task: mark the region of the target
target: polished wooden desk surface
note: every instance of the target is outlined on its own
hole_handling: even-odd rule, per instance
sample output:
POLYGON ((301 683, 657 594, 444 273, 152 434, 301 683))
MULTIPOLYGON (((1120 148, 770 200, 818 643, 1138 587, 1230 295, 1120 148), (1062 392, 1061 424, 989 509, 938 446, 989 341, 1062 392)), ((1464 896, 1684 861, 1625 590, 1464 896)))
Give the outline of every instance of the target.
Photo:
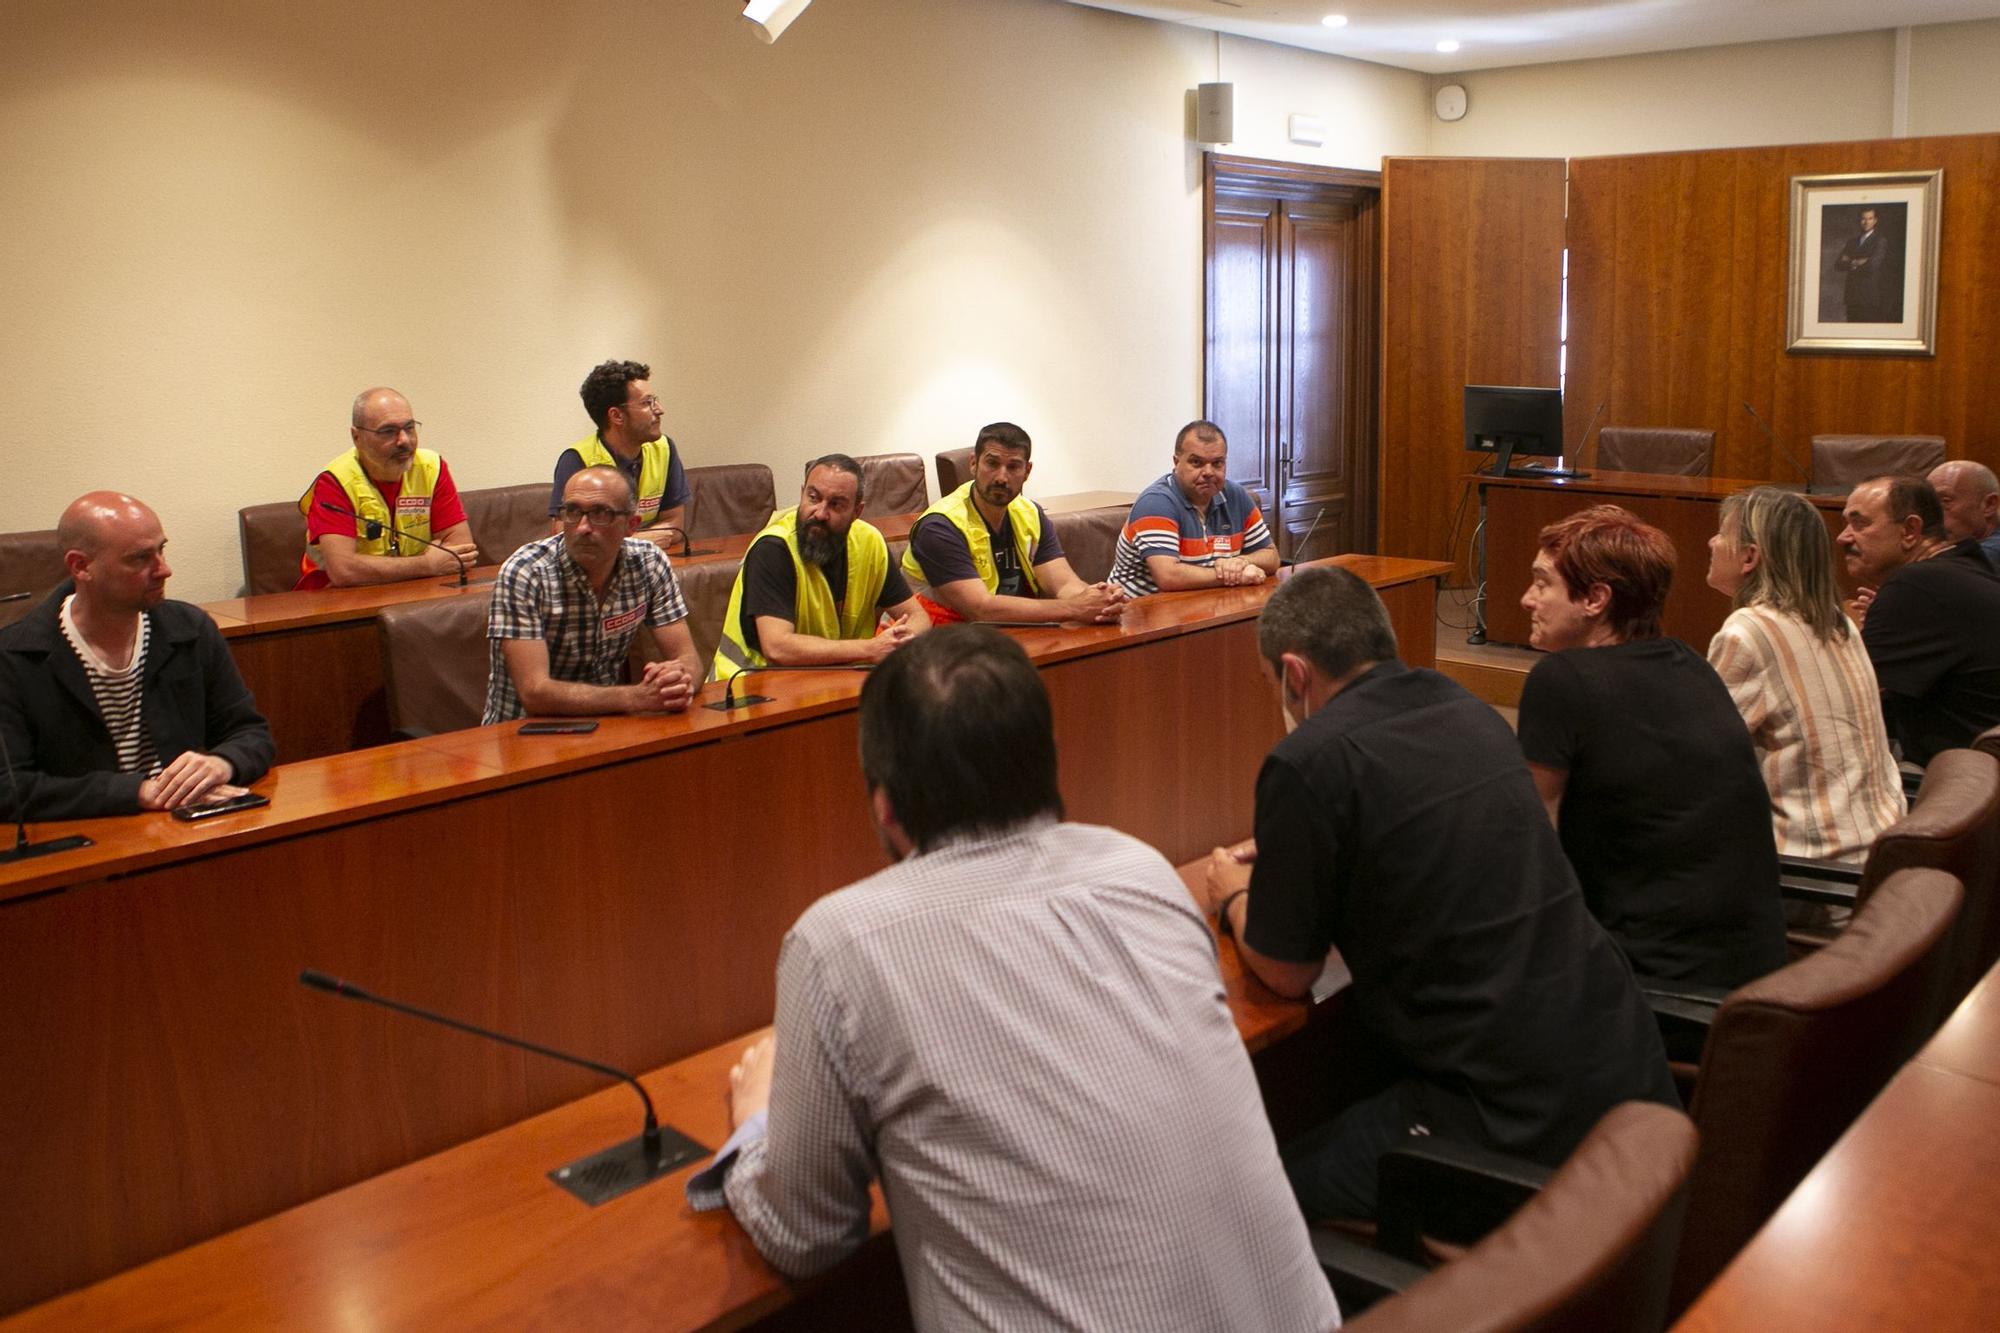
MULTIPOLYGON (((1703 654, 1731 609, 1730 599, 1706 586, 1709 538, 1717 531, 1720 501, 1730 494, 1769 483, 1745 479, 1657 476, 1652 474, 1596 471, 1584 479, 1503 477, 1475 474, 1467 480, 1479 486, 1485 505, 1485 625, 1490 642, 1521 645, 1529 643, 1529 620, 1519 601, 1528 586, 1541 528, 1594 504, 1617 504, 1664 531, 1675 545, 1679 560, 1662 615, 1663 634, 1681 639, 1703 654)), ((1806 496, 1822 516, 1831 537, 1841 529, 1844 496, 1806 496)), ((1836 550, 1834 571, 1845 596, 1853 591, 1836 550)))
POLYGON ((2000 1325, 2000 970, 2000 968, 1986 977, 1913 1061, 1904 1067, 1676 1326, 1692 1333, 1763 1333, 1767 1330, 1848 1327, 1924 1329, 1933 1333, 1984 1333, 2000 1325))
MULTIPOLYGON (((98 845, 0 870, 0 1064, 17 1096, 0 1096, 0 1140, 14 1149, 0 1222, 0 1310, 19 1308, 541 1113, 595 1087, 590 1076, 347 1005, 333 1009, 295 983, 301 967, 321 968, 437 1008, 640 1070, 660 1067, 770 1020, 773 967, 784 931, 815 898, 880 866, 855 763, 857 672, 770 674, 757 687, 775 700, 736 712, 606 719, 592 736, 525 738, 503 725, 282 766, 258 786, 275 798, 270 808, 188 827, 160 815, 36 827, 42 837, 81 827, 98 845)), ((1013 630, 1037 658, 1055 716, 1063 799, 1073 819, 1121 828, 1183 862, 1249 827, 1255 771, 1281 726, 1257 664, 1254 623, 1269 586, 1144 598, 1115 626, 1013 630)), ((1428 663, 1439 562, 1341 558, 1378 585, 1412 662, 1428 663)))
MULTIPOLYGON (((185 825, 162 814, 37 824, 36 838, 83 832, 95 841, 89 848, 0 867, 0 902, 91 876, 116 874, 377 817, 384 814, 710 740, 725 732, 752 731, 854 706, 865 677, 860 671, 832 668, 819 672, 756 675, 755 691, 773 701, 723 713, 696 706, 681 714, 602 718, 597 732, 579 736, 519 737, 513 725, 479 728, 280 766, 254 787, 274 800, 269 808, 185 825)), ((1009 628, 1041 666, 1090 654, 1162 640, 1198 628, 1254 618, 1275 584, 1154 595, 1134 602, 1116 625, 1009 628)), ((1348 568, 1380 589, 1440 578, 1449 564, 1395 557, 1346 555, 1319 562, 1348 568)), ((1433 658, 1420 639, 1404 659, 1426 666, 1433 658)), ((698 696, 703 703, 721 700, 725 687, 711 683, 698 696)), ((1416 637, 1417 626, 1398 625, 1399 641, 1416 637)))
MULTIPOLYGON (((795 1287, 768 1266, 726 1209, 697 1214, 686 1204, 685 1182, 706 1160, 596 1209, 585 1208, 546 1179, 547 1171, 636 1133, 639 1106, 628 1088, 614 1087, 171 1255, 0 1321, 7 1330, 131 1327, 278 1327, 316 1329, 559 1325, 597 1329, 703 1329, 739 1327, 789 1302, 795 1287)), ((713 1150, 728 1138, 727 1072, 754 1032, 642 1076, 662 1120, 713 1150)), ((1218 965, 1227 999, 1246 1047, 1253 1055, 1304 1029, 1310 1015, 1307 1003, 1282 999, 1245 974, 1232 941, 1218 940, 1218 965)), ((889 1223, 878 1189, 870 1229, 879 1235, 889 1223)), ((1184 881, 1200 871, 1182 866, 1184 881)))

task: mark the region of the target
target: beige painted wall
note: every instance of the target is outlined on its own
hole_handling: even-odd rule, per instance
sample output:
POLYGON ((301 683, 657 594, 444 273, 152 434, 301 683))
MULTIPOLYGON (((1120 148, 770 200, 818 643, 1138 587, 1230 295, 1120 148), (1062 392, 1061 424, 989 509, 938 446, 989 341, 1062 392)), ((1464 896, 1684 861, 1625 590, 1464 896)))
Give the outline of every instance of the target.
MULTIPOLYGON (((0 21, 0 396, 15 464, 0 500, 0 530, 46 527, 72 496, 95 486, 127 488, 160 508, 172 540, 176 596, 203 601, 236 591, 236 508, 294 496, 346 441, 349 398, 374 381, 402 388, 466 488, 545 478, 558 448, 587 431, 575 386, 606 355, 651 361, 673 433, 697 462, 765 460, 786 483, 813 453, 952 448, 994 417, 1020 420, 1038 439, 1036 490, 1139 486, 1163 469, 1170 433, 1200 405, 1200 206, 1198 156, 1185 139, 1185 93, 1215 66, 1211 35, 1044 0, 828 0, 771 48, 756 43, 729 3, 640 0, 356 0, 340 6, 270 0, 6 0, 0 21)), ((1372 166, 1383 153, 1421 152, 1428 118, 1421 76, 1231 40, 1223 58, 1250 104, 1307 95, 1358 111, 1327 159, 1372 166)))
POLYGON ((1581 156, 1889 137, 1892 131, 1894 36, 1879 32, 1490 70, 1432 79, 1433 87, 1455 81, 1467 88, 1469 113, 1455 124, 1433 120, 1428 152, 1448 156, 1581 156))
POLYGON ((1912 135, 1941 135, 2000 131, 2000 19, 1914 28, 1911 35, 1911 86, 1909 98, 1909 130, 1912 135))

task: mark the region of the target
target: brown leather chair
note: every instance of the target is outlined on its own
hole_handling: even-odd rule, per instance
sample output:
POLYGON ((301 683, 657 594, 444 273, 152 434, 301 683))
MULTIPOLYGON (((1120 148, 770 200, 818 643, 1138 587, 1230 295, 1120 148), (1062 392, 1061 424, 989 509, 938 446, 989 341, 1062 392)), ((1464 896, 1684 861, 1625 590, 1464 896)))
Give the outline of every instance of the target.
POLYGON ((870 514, 881 516, 918 513, 929 507, 929 500, 921 457, 912 453, 896 453, 856 458, 862 469, 863 500, 870 514))
POLYGON ((973 449, 968 447, 937 452, 934 461, 938 481, 940 498, 947 496, 971 479, 973 470, 973 449))
POLYGON ((483 565, 500 564, 521 546, 551 534, 551 522, 548 511, 551 483, 540 482, 463 491, 460 496, 478 552, 477 561, 483 565))
POLYGON ((259 595, 290 590, 298 583, 305 549, 305 521, 295 502, 254 505, 239 510, 239 536, 245 595, 259 595))
POLYGON ((691 491, 687 519, 688 534, 695 539, 757 532, 769 522, 777 506, 771 469, 762 464, 731 464, 689 468, 686 472, 691 491))
POLYGON ((1050 515, 1050 521, 1068 562, 1081 579, 1094 583, 1106 580, 1112 567, 1118 541, 1129 512, 1125 506, 1111 506, 1050 515))
POLYGON ((677 567, 682 593, 689 612, 688 624, 702 667, 704 680, 712 667, 729 601, 740 566, 739 560, 719 560, 677 567))
POLYGON ((378 618, 390 727, 399 736, 424 736, 478 726, 483 711, 489 664, 486 629, 492 586, 472 587, 456 597, 384 607, 378 618))
MULTIPOLYGON (((1933 759, 1908 813, 1882 833, 1872 847, 1849 900, 1860 909, 1889 878, 1908 868, 1937 868, 1961 881, 1966 899, 1952 937, 1928 1017, 1938 1025, 2000 958, 2000 756, 1967 749, 1942 752, 1933 759)), ((1841 897, 1821 891, 1802 891, 1796 881, 1786 883, 1788 895, 1836 903, 1841 897)))
MULTIPOLYGON (((1430 1330, 1600 1330, 1612 1333, 1650 1333, 1663 1327, 1691 1169, 1696 1159, 1697 1135, 1687 1116, 1661 1105, 1633 1102, 1613 1108, 1545 1184, 1514 1216, 1467 1252, 1429 1273, 1413 1267, 1411 1284, 1346 1325, 1360 1333, 1426 1333, 1430 1330)), ((1336 1233, 1314 1232, 1322 1260, 1336 1267, 1354 1254, 1358 1243, 1336 1233)))
POLYGON ((1712 474, 1715 432, 1711 430, 1668 428, 1606 427, 1599 433, 1595 465, 1604 470, 1644 473, 1659 475, 1708 477, 1712 474))
POLYGON ((1946 442, 1943 437, 1923 435, 1899 436, 1829 434, 1812 436, 1810 485, 1817 491, 1848 489, 1873 476, 1924 476, 1946 460, 1946 442))
POLYGON ((1892 874, 1872 893, 1849 927, 1824 949, 1731 992, 1713 1015, 1689 1112, 1701 1136, 1673 1287, 1671 1314, 1682 1312, 1756 1232, 1928 1034, 1927 1004, 1946 959, 1945 942, 1963 897, 1959 881, 1938 869, 1909 869, 1892 874))
POLYGON ((26 592, 31 596, 15 601, 0 603, 0 626, 13 623, 30 613, 69 577, 54 529, 0 534, 0 595, 26 592))

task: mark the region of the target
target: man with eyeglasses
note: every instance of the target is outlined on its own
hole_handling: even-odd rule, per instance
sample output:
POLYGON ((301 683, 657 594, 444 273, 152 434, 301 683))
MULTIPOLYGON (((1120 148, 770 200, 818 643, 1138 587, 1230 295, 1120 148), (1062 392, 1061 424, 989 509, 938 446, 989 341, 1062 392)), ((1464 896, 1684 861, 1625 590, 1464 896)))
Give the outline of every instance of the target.
MULTIPOLYGON (((636 535, 653 542, 680 542, 690 490, 679 451, 662 429, 663 408, 649 387, 650 367, 633 361, 608 360, 593 368, 580 388, 580 396, 596 430, 561 452, 556 464, 549 508, 550 517, 556 520, 569 479, 586 466, 614 466, 624 475, 636 494, 636 535)), ((560 531, 560 521, 551 530, 560 531)))
POLYGON ((616 467, 592 466, 575 473, 567 483, 557 515, 562 532, 519 548, 501 567, 488 615, 489 680, 482 725, 535 716, 685 711, 700 673, 681 589, 666 554, 655 545, 632 536, 637 519, 631 485, 616 467), (637 682, 623 683, 628 651, 642 624, 651 632, 661 660, 647 662, 637 682))
POLYGON ((430 576, 454 575, 477 561, 477 548, 450 471, 438 453, 418 446, 418 423, 406 398, 391 388, 367 388, 354 399, 351 428, 352 448, 332 461, 297 502, 306 522, 307 545, 297 590, 392 583, 430 576))

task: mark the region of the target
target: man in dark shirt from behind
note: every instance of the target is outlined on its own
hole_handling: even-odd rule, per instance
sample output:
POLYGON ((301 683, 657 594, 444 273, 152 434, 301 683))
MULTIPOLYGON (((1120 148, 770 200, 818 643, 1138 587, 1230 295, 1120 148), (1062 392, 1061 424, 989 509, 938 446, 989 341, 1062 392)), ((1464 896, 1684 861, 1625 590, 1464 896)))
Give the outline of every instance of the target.
POLYGON ((1946 534, 1942 508, 1931 484, 1920 477, 1882 477, 1866 480, 1852 491, 1843 512, 1845 526, 1836 540, 1857 586, 1863 640, 1882 690, 1885 722, 1907 761, 1924 766, 1941 750, 1969 745, 1983 730, 2000 724, 2000 579, 1973 536, 1953 543, 1946 534))
POLYGON ((1278 692, 1290 732, 1269 754, 1257 781, 1254 845, 1213 855, 1206 884, 1208 906, 1238 938, 1245 966, 1281 995, 1304 996, 1336 950, 1353 976, 1348 1009, 1394 1065, 1394 1081, 1285 1149, 1288 1175, 1308 1217, 1363 1218, 1375 1212, 1377 1157, 1411 1135, 1430 1134, 1559 1163, 1609 1108, 1631 1098, 1677 1105, 1657 1028, 1617 947, 1590 914, 1508 728, 1493 710, 1438 673, 1400 664, 1386 611, 1368 584, 1342 569, 1296 571, 1268 601, 1258 627, 1261 665, 1278 692))

